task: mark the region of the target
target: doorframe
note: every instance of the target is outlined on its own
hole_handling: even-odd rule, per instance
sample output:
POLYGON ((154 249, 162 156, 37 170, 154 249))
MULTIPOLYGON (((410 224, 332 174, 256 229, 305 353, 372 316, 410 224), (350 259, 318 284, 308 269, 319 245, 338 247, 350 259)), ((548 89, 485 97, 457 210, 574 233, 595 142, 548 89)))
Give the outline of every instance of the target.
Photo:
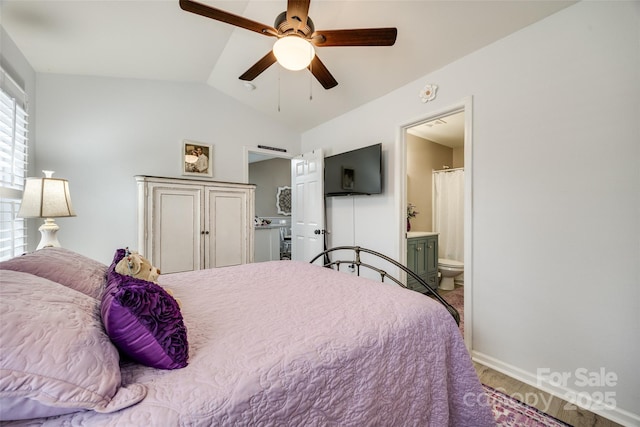
POLYGON ((243 146, 243 183, 249 183, 249 159, 250 153, 258 154, 265 156, 265 161, 269 158, 279 158, 292 159, 296 156, 291 153, 265 149, 260 148, 251 146, 243 146))
POLYGON ((473 283, 473 153, 473 113, 472 109, 473 97, 467 96, 457 103, 446 108, 432 112, 415 120, 406 123, 399 126, 399 131, 397 150, 397 166, 399 173, 398 186, 399 204, 398 208, 399 216, 399 237, 400 259, 404 266, 407 261, 406 247, 407 243, 406 225, 407 185, 407 130, 417 125, 463 111, 465 115, 464 130, 464 166, 465 172, 464 187, 464 276, 465 280, 464 293, 464 339, 468 352, 472 350, 473 295, 472 291, 473 283))

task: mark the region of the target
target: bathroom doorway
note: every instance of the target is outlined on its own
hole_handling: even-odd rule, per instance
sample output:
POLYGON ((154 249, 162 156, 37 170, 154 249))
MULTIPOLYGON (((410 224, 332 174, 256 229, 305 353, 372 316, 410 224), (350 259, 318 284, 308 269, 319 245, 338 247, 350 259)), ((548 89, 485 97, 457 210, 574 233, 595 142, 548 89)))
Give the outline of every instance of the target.
POLYGON ((464 111, 459 111, 444 117, 439 117, 406 129, 407 159, 407 197, 408 203, 414 206, 418 214, 411 219, 411 229, 415 231, 437 231, 434 227, 437 219, 433 214, 436 209, 436 195, 431 191, 438 175, 434 175, 433 171, 451 171, 464 169, 464 111))
POLYGON ((292 207, 290 202, 291 180, 291 161, 293 157, 290 153, 244 146, 244 182, 256 184, 254 204, 255 208, 254 229, 254 261, 257 262, 291 258, 290 242, 291 218, 292 207))
MULTIPOLYGON (((432 191, 433 185, 433 170, 464 170, 464 180, 462 222, 464 265, 464 316, 465 320, 464 335, 466 346, 470 349, 472 338, 472 300, 471 291, 473 275, 472 242, 473 234, 472 225, 472 97, 467 97, 457 104, 443 110, 434 112, 401 127, 399 148, 400 168, 400 184, 401 214, 404 219, 407 215, 408 204, 414 205, 413 209, 420 213, 411 219, 411 231, 434 232, 433 203, 432 191), (411 152, 417 143, 423 149, 419 152, 411 152)), ((407 247, 407 234, 406 225, 401 220, 400 239, 400 247, 407 247)), ((406 251, 401 251, 403 261, 406 265, 406 251)))

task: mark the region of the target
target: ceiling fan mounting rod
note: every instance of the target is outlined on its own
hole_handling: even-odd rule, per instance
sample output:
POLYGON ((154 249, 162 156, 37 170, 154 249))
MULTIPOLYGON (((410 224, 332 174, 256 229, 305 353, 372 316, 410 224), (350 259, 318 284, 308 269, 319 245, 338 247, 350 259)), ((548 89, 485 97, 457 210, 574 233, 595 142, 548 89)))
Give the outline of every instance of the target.
POLYGON ((298 25, 293 26, 287 18, 287 13, 288 12, 284 11, 277 16, 274 23, 274 27, 277 29, 278 33, 282 35, 295 34, 304 36, 304 38, 308 38, 315 31, 315 27, 313 22, 310 17, 307 17, 306 24, 305 26, 297 15, 292 18, 298 25))

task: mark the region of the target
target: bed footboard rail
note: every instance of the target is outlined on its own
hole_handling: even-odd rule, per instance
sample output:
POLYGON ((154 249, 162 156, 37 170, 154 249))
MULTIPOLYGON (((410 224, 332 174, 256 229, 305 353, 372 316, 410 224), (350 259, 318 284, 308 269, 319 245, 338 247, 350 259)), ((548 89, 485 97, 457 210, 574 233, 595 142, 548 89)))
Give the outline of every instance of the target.
POLYGON ((313 263, 321 257, 325 260, 324 268, 334 268, 339 271, 342 264, 346 265, 350 268, 354 268, 357 275, 360 276, 360 268, 364 267, 378 273, 382 283, 387 278, 396 284, 404 288, 413 290, 405 285, 401 280, 389 274, 384 270, 370 264, 366 263, 361 260, 361 253, 366 253, 383 260, 405 272, 409 276, 425 288, 425 292, 415 291, 428 295, 443 304, 455 320, 458 325, 460 324, 460 316, 457 310, 445 300, 420 277, 415 273, 395 260, 381 253, 365 248, 358 246, 339 246, 325 250, 314 257, 309 263, 313 263), (353 258, 330 261, 329 254, 338 251, 352 251, 353 258))

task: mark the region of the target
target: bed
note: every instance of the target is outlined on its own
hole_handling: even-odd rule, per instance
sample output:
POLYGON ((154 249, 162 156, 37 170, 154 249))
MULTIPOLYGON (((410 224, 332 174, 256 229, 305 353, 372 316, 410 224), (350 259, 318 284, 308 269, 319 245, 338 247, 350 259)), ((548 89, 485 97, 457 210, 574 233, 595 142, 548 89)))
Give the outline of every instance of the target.
MULTIPOLYGON (((453 316, 441 302, 391 283, 381 283, 308 263, 293 261, 275 261, 160 276, 157 296, 164 298, 167 288, 174 296, 162 316, 171 317, 172 327, 162 332, 162 340, 172 341, 168 354, 175 366, 151 367, 166 362, 159 359, 148 361, 126 352, 112 333, 105 307, 117 306, 105 299, 106 294, 115 295, 113 268, 62 248, 48 248, 0 263, 1 346, 0 411, 3 426, 56 426, 60 425, 123 426, 494 426, 490 407, 481 404, 484 394, 453 316)), ((129 296, 138 284, 124 281, 116 286, 129 286, 129 296)), ((152 358, 163 351, 154 348, 152 358)), ((149 304, 148 291, 142 301, 149 304)), ((116 250, 114 264, 121 254, 116 250)))

